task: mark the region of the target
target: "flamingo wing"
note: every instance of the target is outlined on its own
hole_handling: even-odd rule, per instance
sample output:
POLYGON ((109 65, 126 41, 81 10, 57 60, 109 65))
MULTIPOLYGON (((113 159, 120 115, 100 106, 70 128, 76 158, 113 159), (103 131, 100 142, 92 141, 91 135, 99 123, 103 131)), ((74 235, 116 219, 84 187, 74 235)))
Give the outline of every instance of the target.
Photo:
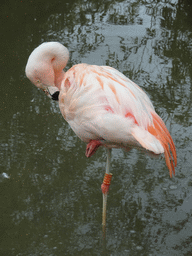
POLYGON ((61 112, 64 117, 74 131, 83 141, 88 142, 91 140, 100 139, 104 140, 107 145, 126 148, 137 147, 141 147, 156 154, 164 153, 167 165, 171 175, 174 170, 173 158, 176 167, 176 153, 174 144, 170 135, 162 120, 155 112, 152 104, 145 92, 133 82, 118 71, 113 68, 104 66, 98 66, 83 64, 79 64, 74 66, 66 72, 61 88, 59 99, 59 103, 61 112), (171 158, 170 150, 173 156, 171 158))

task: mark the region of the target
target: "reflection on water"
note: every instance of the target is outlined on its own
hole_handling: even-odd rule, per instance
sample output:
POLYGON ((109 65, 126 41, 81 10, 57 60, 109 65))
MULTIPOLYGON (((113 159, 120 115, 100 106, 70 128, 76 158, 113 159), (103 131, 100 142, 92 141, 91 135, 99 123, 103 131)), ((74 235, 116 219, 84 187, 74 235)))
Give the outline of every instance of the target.
POLYGON ((1 108, 2 117, 1 122, 1 171, 0 180, 1 216, 0 220, 1 238, 0 251, 2 255, 157 255, 190 255, 192 248, 191 214, 192 180, 190 176, 192 143, 192 113, 191 109, 192 95, 191 89, 192 37, 191 2, 177 0, 161 1, 76 1, 54 2, 41 0, 37 6, 33 3, 13 4, 15 11, 10 12, 7 4, 3 8, 2 14, 7 16, 7 23, 2 28, 5 40, 1 42, 2 53, 1 108), (104 172, 106 156, 104 150, 100 150, 90 159, 84 158, 85 145, 77 138, 61 116, 57 103, 51 101, 34 87, 25 77, 24 70, 28 56, 33 49, 43 41, 58 41, 68 46, 71 56, 66 69, 77 63, 87 63, 101 65, 109 65, 119 70, 138 84, 148 93, 157 111, 166 123, 176 145, 178 157, 178 165, 175 178, 170 179, 163 159, 152 159, 134 150, 129 153, 114 149, 112 157, 113 178, 108 201, 107 224, 107 234, 106 241, 102 240, 101 214, 102 198, 100 187, 104 172))

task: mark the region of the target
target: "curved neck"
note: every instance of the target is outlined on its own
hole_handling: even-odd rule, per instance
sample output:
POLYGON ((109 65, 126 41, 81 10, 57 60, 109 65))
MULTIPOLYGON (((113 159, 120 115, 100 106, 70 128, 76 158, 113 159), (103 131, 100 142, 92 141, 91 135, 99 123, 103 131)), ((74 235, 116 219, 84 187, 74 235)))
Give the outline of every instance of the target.
POLYGON ((45 43, 44 46, 46 46, 42 52, 42 59, 52 66, 52 67, 54 71, 54 80, 55 86, 59 88, 60 90, 62 79, 63 81, 65 73, 63 70, 65 67, 68 61, 69 57, 69 53, 66 47, 61 44, 56 42, 51 42, 53 43, 45 43))
POLYGON ((64 79, 65 72, 62 70, 58 71, 55 71, 55 79, 54 83, 55 81, 55 86, 60 90, 62 80, 64 79))

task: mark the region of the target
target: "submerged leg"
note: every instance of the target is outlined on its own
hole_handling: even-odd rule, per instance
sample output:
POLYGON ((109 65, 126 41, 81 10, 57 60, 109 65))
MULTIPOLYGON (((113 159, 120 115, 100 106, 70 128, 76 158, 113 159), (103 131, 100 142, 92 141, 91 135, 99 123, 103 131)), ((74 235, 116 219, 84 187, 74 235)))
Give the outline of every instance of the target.
POLYGON ((103 195, 103 211, 102 218, 103 232, 105 232, 106 224, 106 216, 107 200, 107 196, 110 184, 111 178, 112 178, 112 174, 110 172, 111 153, 111 149, 107 148, 107 156, 106 171, 103 182, 101 186, 102 191, 103 195))

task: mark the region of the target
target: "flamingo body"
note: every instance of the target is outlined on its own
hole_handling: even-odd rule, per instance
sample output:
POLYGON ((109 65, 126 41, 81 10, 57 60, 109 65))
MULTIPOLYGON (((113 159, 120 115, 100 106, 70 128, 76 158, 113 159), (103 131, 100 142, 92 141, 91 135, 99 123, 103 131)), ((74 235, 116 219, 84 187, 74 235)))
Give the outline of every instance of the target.
POLYGON ((107 148, 121 148, 128 150, 135 147, 157 155, 164 153, 166 162, 171 176, 175 173, 175 168, 177 161, 175 146, 171 137, 165 125, 162 120, 156 113, 150 100, 144 91, 137 85, 121 73, 115 69, 107 66, 100 66, 84 64, 78 64, 69 69, 66 73, 63 71, 68 59, 68 52, 66 48, 60 44, 51 42, 42 44, 34 50, 29 58, 26 68, 26 73, 30 80, 39 88, 45 91, 47 95, 59 90, 59 106, 62 114, 65 119, 79 138, 87 144, 86 156, 91 156, 99 146, 103 146, 107 148))

